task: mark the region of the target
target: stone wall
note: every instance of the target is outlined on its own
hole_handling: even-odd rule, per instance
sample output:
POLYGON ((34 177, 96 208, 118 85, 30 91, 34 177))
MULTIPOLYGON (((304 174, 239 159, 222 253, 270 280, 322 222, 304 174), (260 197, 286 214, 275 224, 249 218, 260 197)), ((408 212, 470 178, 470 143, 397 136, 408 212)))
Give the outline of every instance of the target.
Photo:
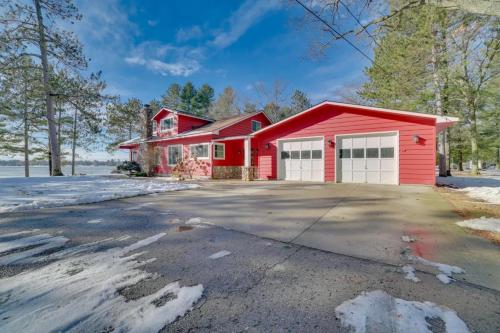
POLYGON ((215 179, 242 179, 242 167, 240 166, 213 166, 212 171, 212 178, 215 179))
POLYGON ((245 181, 252 181, 256 179, 257 179, 257 168, 253 166, 249 167, 241 167, 242 169, 242 177, 241 179, 245 181))

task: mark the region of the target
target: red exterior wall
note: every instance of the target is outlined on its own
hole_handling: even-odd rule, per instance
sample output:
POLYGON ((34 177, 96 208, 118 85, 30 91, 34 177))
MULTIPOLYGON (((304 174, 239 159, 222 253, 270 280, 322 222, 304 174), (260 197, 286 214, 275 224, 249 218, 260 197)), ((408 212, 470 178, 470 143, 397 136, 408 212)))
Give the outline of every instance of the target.
MULTIPOLYGON (((203 143, 207 143, 211 141, 212 137, 213 136, 209 135, 203 136, 198 136, 160 142, 155 143, 155 150, 157 146, 162 148, 160 158, 160 165, 156 169, 157 174, 171 174, 173 170, 173 166, 168 166, 168 154, 167 147, 170 145, 176 145, 183 144, 183 157, 186 161, 190 156, 190 145, 193 144, 203 143)), ((209 149, 209 159, 199 159, 200 165, 195 168, 193 175, 200 176, 206 176, 210 177, 212 172, 212 165, 211 161, 212 151, 210 146, 209 149)))
POLYGON ((245 135, 252 133, 252 120, 255 120, 261 122, 263 128, 269 125, 270 123, 269 119, 262 113, 260 113, 255 115, 237 123, 229 126, 219 131, 219 137, 227 137, 245 135))
POLYGON ((161 137, 166 137, 176 135, 183 132, 190 131, 194 129, 210 123, 209 121, 197 118, 195 118, 179 114, 175 114, 167 109, 162 109, 156 116, 153 120, 157 122, 157 133, 154 134, 161 137), (173 128, 167 131, 161 132, 160 129, 161 128, 160 123, 161 120, 168 117, 173 117, 174 121, 174 125, 173 128))
POLYGON ((244 145, 243 140, 228 140, 230 141, 217 142, 225 144, 225 160, 219 160, 213 159, 213 166, 243 166, 244 162, 244 145))
POLYGON ((327 144, 329 140, 335 141, 335 135, 393 131, 399 131, 399 176, 400 184, 435 184, 435 139, 436 135, 435 120, 400 115, 377 113, 367 110, 358 110, 340 106, 324 105, 276 126, 272 129, 257 135, 252 141, 252 148, 258 148, 257 164, 259 171, 259 179, 277 179, 277 139, 297 138, 317 136, 325 137, 325 181, 335 181, 335 147, 327 144), (413 142, 413 137, 416 133, 421 139, 418 143, 413 142), (270 144, 269 150, 265 148, 266 143, 270 144))

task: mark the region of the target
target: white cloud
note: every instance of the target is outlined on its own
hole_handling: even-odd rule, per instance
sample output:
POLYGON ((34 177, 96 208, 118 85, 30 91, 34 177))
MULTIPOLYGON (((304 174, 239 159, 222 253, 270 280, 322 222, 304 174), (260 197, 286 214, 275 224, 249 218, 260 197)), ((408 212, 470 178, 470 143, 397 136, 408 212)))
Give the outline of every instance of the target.
POLYGON ((280 5, 280 1, 276 0, 247 0, 229 17, 228 22, 229 27, 228 29, 217 34, 211 44, 223 48, 228 47, 239 39, 252 25, 256 23, 269 11, 278 8, 280 5))
POLYGON ((176 40, 179 42, 183 42, 195 39, 199 39, 203 36, 203 32, 201 28, 196 25, 189 28, 182 28, 177 31, 176 36, 176 40))
POLYGON ((140 44, 133 50, 132 55, 124 59, 126 63, 133 65, 145 66, 147 69, 165 76, 189 76, 201 69, 199 60, 203 58, 203 50, 199 48, 183 47, 179 47, 154 41, 148 41, 140 44))

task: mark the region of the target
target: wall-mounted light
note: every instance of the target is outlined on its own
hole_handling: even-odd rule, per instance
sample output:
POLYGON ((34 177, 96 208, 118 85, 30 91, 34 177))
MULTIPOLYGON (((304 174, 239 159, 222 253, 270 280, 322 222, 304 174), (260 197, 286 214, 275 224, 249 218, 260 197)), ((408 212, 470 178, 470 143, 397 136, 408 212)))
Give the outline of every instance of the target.
POLYGON ((328 145, 333 147, 334 145, 334 141, 331 139, 330 139, 327 141, 328 145))
POLYGON ((415 143, 419 143, 420 139, 419 135, 418 134, 414 134, 412 137, 413 142, 415 143))
POLYGON ((269 149, 270 148, 270 144, 268 143, 266 143, 265 146, 266 149, 269 149))

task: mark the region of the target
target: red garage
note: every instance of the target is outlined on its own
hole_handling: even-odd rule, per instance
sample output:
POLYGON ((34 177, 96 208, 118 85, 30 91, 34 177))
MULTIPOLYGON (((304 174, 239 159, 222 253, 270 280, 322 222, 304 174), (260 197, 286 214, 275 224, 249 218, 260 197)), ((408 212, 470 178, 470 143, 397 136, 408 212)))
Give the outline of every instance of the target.
POLYGON ((456 122, 457 118, 339 103, 327 101, 251 134, 252 163, 257 169, 259 179, 274 179, 304 181, 324 181, 358 183, 393 184, 435 184, 436 148, 436 134, 456 122))

